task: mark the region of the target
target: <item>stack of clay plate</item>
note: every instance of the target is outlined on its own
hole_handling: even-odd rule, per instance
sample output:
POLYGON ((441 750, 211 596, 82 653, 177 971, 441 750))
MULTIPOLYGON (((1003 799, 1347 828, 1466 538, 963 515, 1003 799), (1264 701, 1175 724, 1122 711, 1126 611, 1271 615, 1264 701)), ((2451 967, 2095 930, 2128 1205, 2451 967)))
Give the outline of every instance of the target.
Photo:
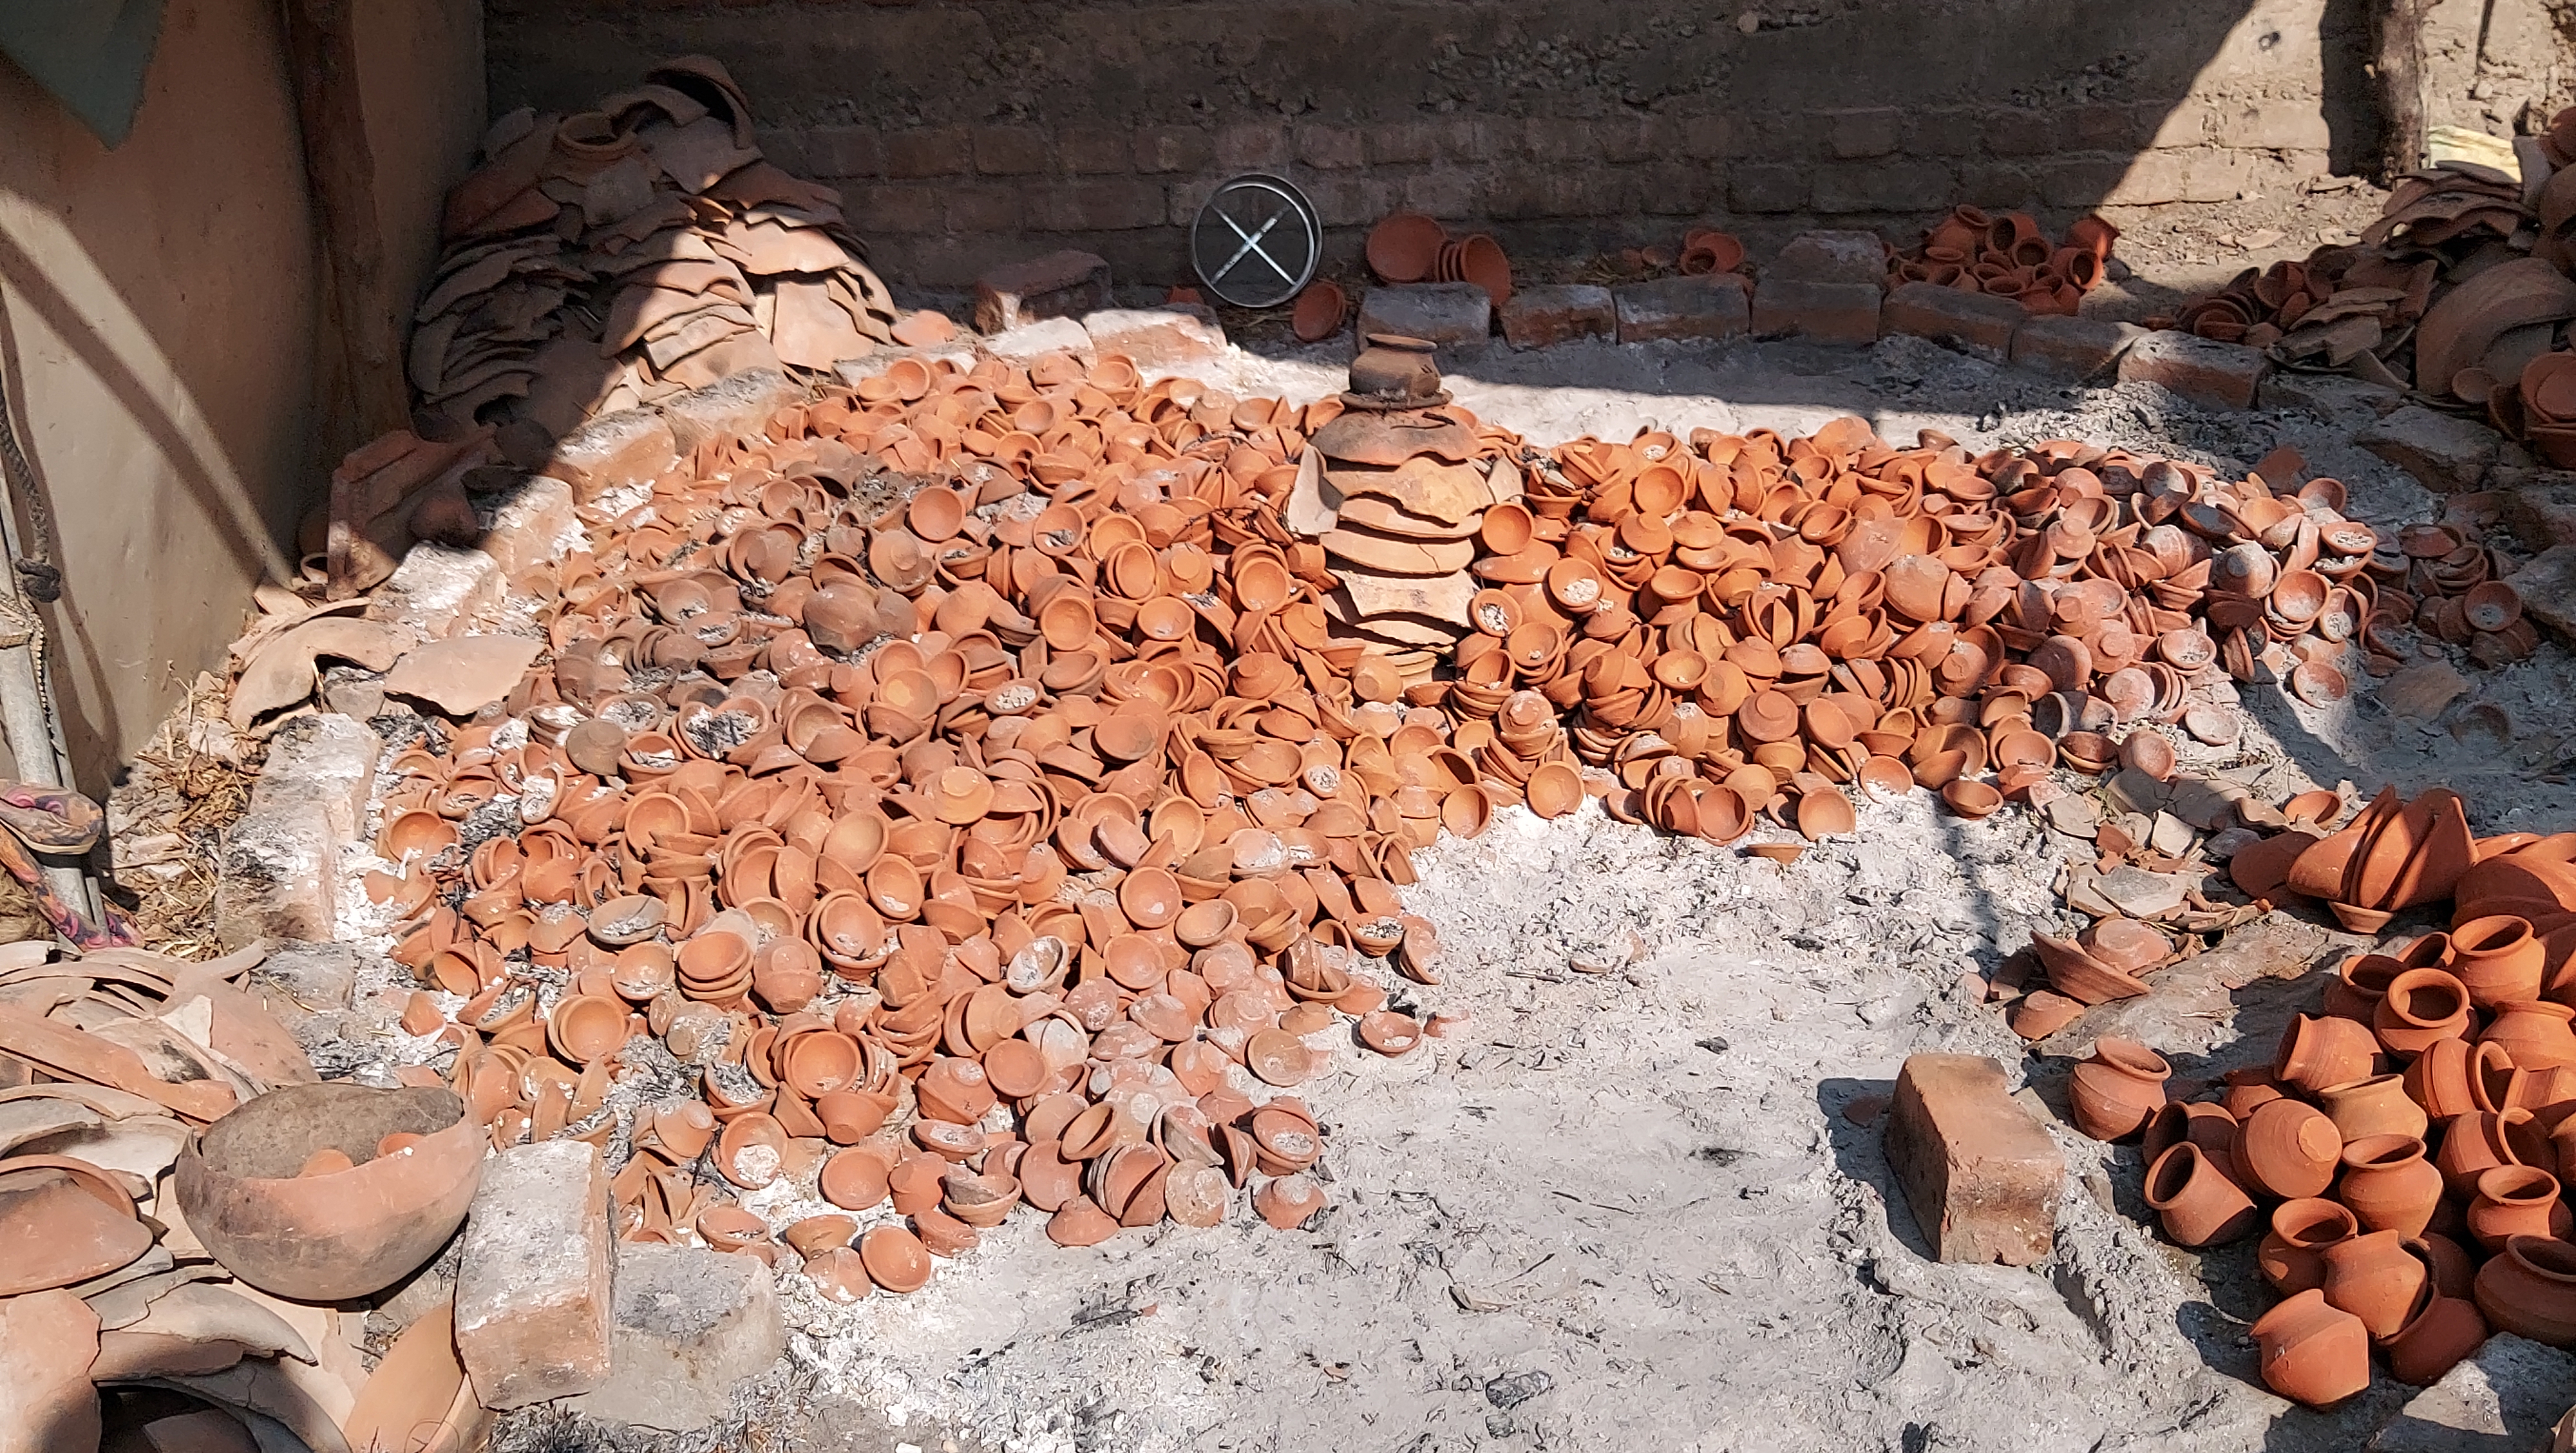
MULTIPOLYGON (((566 432, 590 414, 647 402, 749 369, 785 366, 820 371, 890 340, 896 312, 842 216, 839 195, 762 161, 747 100, 717 62, 687 56, 651 70, 642 85, 571 117, 517 110, 495 122, 483 141, 483 164, 448 195, 443 226, 448 249, 417 313, 408 366, 426 415, 462 426, 523 420, 549 438, 566 432)), ((504 445, 534 443, 504 430, 504 445)))

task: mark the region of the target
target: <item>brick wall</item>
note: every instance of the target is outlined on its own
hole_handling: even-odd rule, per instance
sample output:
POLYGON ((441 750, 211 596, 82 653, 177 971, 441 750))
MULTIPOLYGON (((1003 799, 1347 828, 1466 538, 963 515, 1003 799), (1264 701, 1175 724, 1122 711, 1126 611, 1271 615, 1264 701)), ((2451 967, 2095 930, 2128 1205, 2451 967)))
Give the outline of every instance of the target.
POLYGON ((1343 256, 1375 218, 1400 205, 1492 230, 1517 257, 1565 257, 1678 236, 1684 225, 1728 225, 1759 246, 1814 224, 1871 225, 1900 240, 1954 202, 2034 209, 2055 226, 2092 207, 2221 200, 2362 162, 2377 143, 2366 78, 2366 0, 2163 0, 2153 5, 2064 4, 2062 0, 1803 0, 1798 9, 1660 0, 1126 0, 1042 5, 1033 0, 488 0, 492 104, 577 108, 625 84, 655 57, 699 50, 723 58, 760 108, 765 144, 783 165, 840 186, 882 269, 899 282, 954 286, 992 262, 1063 244, 1100 251, 1123 284, 1182 279, 1186 227, 1214 185, 1247 169, 1285 173, 1313 198, 1343 256))

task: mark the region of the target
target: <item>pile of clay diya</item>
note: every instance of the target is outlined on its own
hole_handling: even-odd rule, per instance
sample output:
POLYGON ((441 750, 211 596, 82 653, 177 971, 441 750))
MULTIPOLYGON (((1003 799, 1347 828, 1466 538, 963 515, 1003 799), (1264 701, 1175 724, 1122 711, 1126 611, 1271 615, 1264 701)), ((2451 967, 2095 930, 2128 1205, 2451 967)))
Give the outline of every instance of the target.
POLYGON ((396 761, 368 891, 398 919, 396 956, 421 982, 403 1027, 439 1044, 407 1078, 453 1085, 497 1144, 580 1137, 609 1153, 622 1235, 800 1257, 829 1296, 905 1289, 1023 1206, 1070 1246, 1162 1221, 1211 1226, 1245 1209, 1292 1228, 1324 1207, 1322 1125, 1296 1092, 1341 1044, 1402 1056, 1447 1026, 1420 998, 1441 976, 1436 930, 1401 907, 1414 852, 1519 805, 1552 819, 1598 797, 1611 816, 1778 856, 1854 827, 1854 796, 1929 788, 1970 818, 2135 758, 2171 771, 2169 728, 2216 736, 2215 690, 2263 671, 2340 692, 2336 655, 2370 618, 2372 531, 2342 518, 2330 479, 2287 492, 2187 465, 2065 442, 1975 455, 1934 433, 1903 449, 1844 419, 1807 438, 1698 432, 1532 449, 1402 370, 1401 393, 1288 405, 1058 354, 1021 367, 912 360, 777 414, 759 437, 705 446, 639 498, 585 507, 591 547, 553 567, 542 655, 502 698, 432 728, 396 761), (1446 538, 1455 526, 1405 518, 1408 485, 1456 465, 1474 472, 1474 530, 1447 651, 1404 644, 1405 610, 1352 611, 1333 548, 1290 526, 1299 490, 1350 484, 1325 503, 1387 538, 1446 538), (741 1202, 781 1181, 838 1209, 773 1228, 741 1202), (617 1085, 674 1061, 694 1092, 637 1106, 617 1085), (1444 454, 1408 475, 1408 440, 1444 454))

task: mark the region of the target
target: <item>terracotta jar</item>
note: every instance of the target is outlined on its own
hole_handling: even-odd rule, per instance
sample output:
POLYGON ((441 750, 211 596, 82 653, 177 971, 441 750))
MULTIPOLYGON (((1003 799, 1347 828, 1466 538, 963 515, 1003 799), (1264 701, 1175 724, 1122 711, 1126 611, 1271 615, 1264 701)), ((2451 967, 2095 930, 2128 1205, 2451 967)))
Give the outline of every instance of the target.
POLYGON ((2497 1016, 2480 1037, 2480 1042, 2503 1045, 2516 1068, 2528 1072, 2576 1065, 2576 1030, 2570 1029, 2571 1020, 2576 1020, 2576 1007, 2534 999, 2505 1001, 2494 1005, 2497 1016))
POLYGON ((2255 1206, 2242 1189, 2201 1149, 2187 1140, 2170 1147, 2149 1169, 2145 1187, 2147 1203, 2159 1212, 2167 1234, 2180 1245, 2196 1247, 2232 1241, 2250 1232, 2259 1222, 2255 1206))
POLYGON ((2491 1327, 2562 1348, 2576 1345, 2576 1246, 2564 1241, 2532 1236, 2515 1236, 2479 1270, 2475 1284, 2475 1302, 2491 1327))
POLYGON ((2489 1252, 2500 1250, 2513 1236, 2526 1235, 2565 1240, 2576 1230, 2576 1216, 2561 1199, 2559 1179, 2544 1170, 2529 1166, 2497 1166, 2478 1175, 2475 1195, 2464 1213, 2468 1229, 2477 1242, 2489 1252))
POLYGON ((2545 961, 2545 948, 2527 920, 2510 914, 2470 919, 2450 931, 2452 958, 2449 969, 2468 989, 2474 1001, 2484 1007, 2539 998, 2545 961))
POLYGON ((2274 1073, 2283 1084, 2311 1093, 2366 1077, 2376 1072, 2379 1044, 2370 1028, 2352 1020, 2298 1015, 2282 1035, 2275 1060, 2274 1073))
POLYGON ((2345 1143, 2328 1116, 2303 1102, 2283 1098, 2260 1104, 2241 1126, 2234 1154, 2237 1166, 2250 1186, 2285 1200, 2320 1196, 2333 1181, 2345 1143))
POLYGON ((2423 1107, 2432 1119, 2442 1120, 2481 1108, 2475 1098, 2473 1064, 2477 1047, 2462 1039, 2444 1039, 2431 1042, 2404 1071, 2401 1079, 2410 1097, 2423 1107))
POLYGON ((2359 1234, 2358 1224, 2349 1210, 2337 1202, 2313 1197, 2285 1201, 2273 1209, 2269 1227, 2257 1249, 2258 1268, 2274 1289, 2284 1295, 2322 1286, 2326 1275, 2322 1251, 2359 1234))
POLYGON ((2429 1232, 2408 1242, 2409 1249, 2426 1263, 2436 1294, 2461 1299, 2473 1298, 2474 1277, 2480 1261, 2450 1236, 2429 1232))
POLYGON ((2351 1019, 2364 1024, 2373 1024, 2377 1010, 2393 980, 2405 971, 2405 966, 2393 957, 2380 954, 2358 954, 2346 960, 2326 986, 2323 1007, 2325 1015, 2351 1019))
POLYGON ((2143 1158, 2151 1165, 2170 1146, 2186 1139, 2199 1146, 2235 1176, 2234 1151, 2238 1132, 2237 1121, 2220 1105, 2169 1101, 2152 1116, 2146 1126, 2142 1143, 2143 1158))
POLYGON ((2382 1074, 2319 1091, 2317 1101, 2347 1144, 2370 1136, 2391 1134, 2421 1139, 2429 1127, 2429 1116, 2406 1093, 2399 1074, 2382 1074))
POLYGON ((2445 1176, 2426 1160, 2422 1139, 2385 1134, 2344 1146, 2342 1160, 2345 1170, 2339 1196, 2365 1230, 2396 1230, 2402 1240, 2424 1232, 2442 1198, 2445 1176))
POLYGON ((2247 1068, 2229 1071, 2222 1077, 2227 1087, 2222 1097, 2222 1104, 2233 1117, 2242 1122, 2263 1104, 2283 1098, 2283 1091, 2269 1068, 2247 1068))
POLYGON ((2396 1335, 2381 1344, 2393 1375, 2410 1384, 2429 1386, 2484 1343, 2491 1329, 2473 1301, 2445 1295, 2428 1286, 2417 1310, 2396 1335))
POLYGON ((2093 1056, 2074 1069, 2070 1093, 2077 1127, 2093 1139, 2112 1142, 2136 1134, 2165 1101, 2164 1085, 2171 1072, 2169 1063, 2139 1042, 2107 1035, 2096 1042, 2093 1056))
POLYGON ((2530 1112, 2515 1107, 2498 1112, 2475 1112, 2454 1117, 2445 1124, 2440 1151, 2433 1161, 2449 1192, 2464 1199, 2474 1194, 2477 1178, 2489 1168, 2510 1165, 2547 1167, 2555 1162, 2550 1143, 2539 1134, 2530 1112))
POLYGON ((2438 1041, 2463 1039, 2469 1031, 2471 998, 2465 986, 2453 975, 2439 968, 2408 969, 2394 976, 2376 1007, 2372 1021, 2378 1040, 2392 1053, 2411 1056, 2420 1054, 2438 1041))
POLYGON ((2393 1230, 2377 1230, 2350 1237, 2324 1249, 2320 1254, 2324 1267, 2322 1288, 2328 1303, 2359 1317, 2374 1338, 2393 1336, 2406 1322, 2429 1280, 2425 1266, 2404 1248, 2403 1239, 2393 1230))
POLYGON ((2328 1304, 2321 1290, 2310 1289, 2286 1298, 2254 1323, 2251 1330, 2259 1346, 2259 1367, 2264 1383, 2279 1395, 2312 1407, 2326 1406, 2367 1388, 2370 1380, 2368 1333, 2358 1317, 2328 1304))

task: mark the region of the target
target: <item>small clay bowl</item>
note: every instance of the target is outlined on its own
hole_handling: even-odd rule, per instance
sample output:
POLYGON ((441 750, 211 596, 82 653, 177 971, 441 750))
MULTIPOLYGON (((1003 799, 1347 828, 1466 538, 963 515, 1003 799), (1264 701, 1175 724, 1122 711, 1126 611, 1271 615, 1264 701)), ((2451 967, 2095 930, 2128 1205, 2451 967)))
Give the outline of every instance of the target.
POLYGON ((2003 805, 2003 794, 1990 784, 1967 778, 1957 778, 1942 788, 1941 795, 1946 805, 1959 816, 1973 820, 1989 816, 2003 805))

